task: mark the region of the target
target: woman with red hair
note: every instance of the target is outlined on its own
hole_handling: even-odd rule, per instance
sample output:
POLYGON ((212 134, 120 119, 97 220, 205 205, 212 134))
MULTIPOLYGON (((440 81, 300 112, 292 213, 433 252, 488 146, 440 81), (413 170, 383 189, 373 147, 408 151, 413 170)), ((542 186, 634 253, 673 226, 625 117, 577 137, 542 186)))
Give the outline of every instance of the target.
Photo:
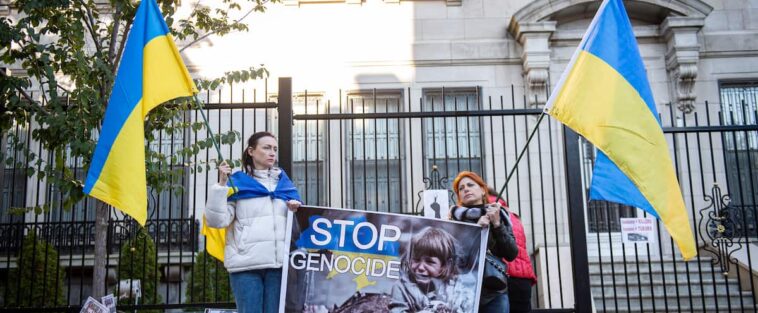
MULTIPOLYGON (((480 176, 474 172, 464 171, 458 174, 452 185, 457 198, 457 206, 453 206, 450 217, 454 220, 478 224, 490 228, 487 249, 487 253, 506 260, 511 261, 515 259, 518 253, 518 249, 509 216, 503 207, 498 203, 489 203, 488 186, 480 176)), ((509 302, 507 281, 488 281, 486 278, 483 282, 479 305, 479 312, 486 313, 509 313, 509 302)), ((507 267, 506 263, 502 265, 507 267)))

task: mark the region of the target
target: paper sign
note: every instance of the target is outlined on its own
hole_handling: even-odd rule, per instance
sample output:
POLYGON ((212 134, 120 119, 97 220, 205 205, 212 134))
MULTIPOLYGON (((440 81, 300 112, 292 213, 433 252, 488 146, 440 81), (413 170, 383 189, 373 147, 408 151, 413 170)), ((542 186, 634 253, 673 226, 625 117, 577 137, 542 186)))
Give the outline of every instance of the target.
POLYGON ((140 280, 136 279, 127 279, 119 281, 119 291, 120 289, 119 299, 136 299, 141 297, 141 287, 140 280))
POLYGON ((655 238, 655 220, 652 218, 620 218, 622 241, 624 243, 652 243, 655 238))
POLYGON ((425 217, 441 219, 447 219, 449 208, 449 202, 448 191, 443 189, 444 190, 427 190, 423 191, 424 207, 424 215, 425 217))
POLYGON ((110 313, 116 313, 116 303, 115 298, 113 294, 109 294, 107 295, 102 297, 101 299, 101 303, 106 307, 107 307, 110 313))

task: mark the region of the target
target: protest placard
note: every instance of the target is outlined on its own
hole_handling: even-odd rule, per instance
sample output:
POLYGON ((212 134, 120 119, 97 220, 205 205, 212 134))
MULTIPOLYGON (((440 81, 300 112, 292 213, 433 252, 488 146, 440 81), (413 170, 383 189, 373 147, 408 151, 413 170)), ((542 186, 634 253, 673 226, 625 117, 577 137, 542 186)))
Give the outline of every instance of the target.
POLYGON ((398 214, 303 206, 288 218, 286 245, 290 249, 283 270, 280 311, 290 313, 390 312, 394 310, 441 312, 477 312, 482 271, 488 229, 477 225, 398 214))
POLYGON ((424 206, 423 208, 425 217, 441 219, 447 219, 449 210, 449 191, 444 189, 439 189, 435 190, 423 190, 423 202, 424 206))

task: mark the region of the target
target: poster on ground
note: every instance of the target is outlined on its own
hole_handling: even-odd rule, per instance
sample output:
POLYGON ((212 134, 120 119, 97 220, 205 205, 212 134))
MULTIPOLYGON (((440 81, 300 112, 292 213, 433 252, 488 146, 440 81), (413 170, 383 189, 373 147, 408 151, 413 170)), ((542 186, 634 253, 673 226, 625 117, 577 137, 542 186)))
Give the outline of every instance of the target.
POLYGON ((108 313, 109 309, 105 306, 92 297, 88 297, 84 304, 82 306, 80 313, 108 313))
POLYGON ((477 225, 398 214, 318 207, 303 206, 288 219, 286 243, 289 249, 283 270, 280 312, 294 313, 389 312, 457 312, 464 313, 477 311, 488 229, 477 225))

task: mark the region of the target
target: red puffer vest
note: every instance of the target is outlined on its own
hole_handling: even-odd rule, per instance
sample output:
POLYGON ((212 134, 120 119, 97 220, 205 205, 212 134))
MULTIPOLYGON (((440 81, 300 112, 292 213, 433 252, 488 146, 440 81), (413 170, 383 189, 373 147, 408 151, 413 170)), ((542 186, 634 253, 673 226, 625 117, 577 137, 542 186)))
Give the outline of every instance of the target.
MULTIPOLYGON (((510 277, 517 278, 528 279, 532 281, 532 285, 536 283, 537 279, 528 253, 526 249, 526 239, 523 225, 520 220, 519 216, 509 210, 512 223, 512 227, 518 248, 519 251, 516 259, 510 262, 504 260, 508 265, 508 269, 507 273, 510 277)), ((507 208, 505 201, 501 199, 500 204, 507 208)), ((490 196, 490 201, 494 201, 496 196, 490 196)))
POLYGON ((513 230, 519 251, 517 257, 512 262, 507 262, 508 266, 508 271, 507 273, 510 277, 530 279, 534 285, 537 281, 535 273, 529 256, 526 249, 526 239, 523 226, 518 215, 512 212, 511 211, 510 215, 513 226, 513 230))

